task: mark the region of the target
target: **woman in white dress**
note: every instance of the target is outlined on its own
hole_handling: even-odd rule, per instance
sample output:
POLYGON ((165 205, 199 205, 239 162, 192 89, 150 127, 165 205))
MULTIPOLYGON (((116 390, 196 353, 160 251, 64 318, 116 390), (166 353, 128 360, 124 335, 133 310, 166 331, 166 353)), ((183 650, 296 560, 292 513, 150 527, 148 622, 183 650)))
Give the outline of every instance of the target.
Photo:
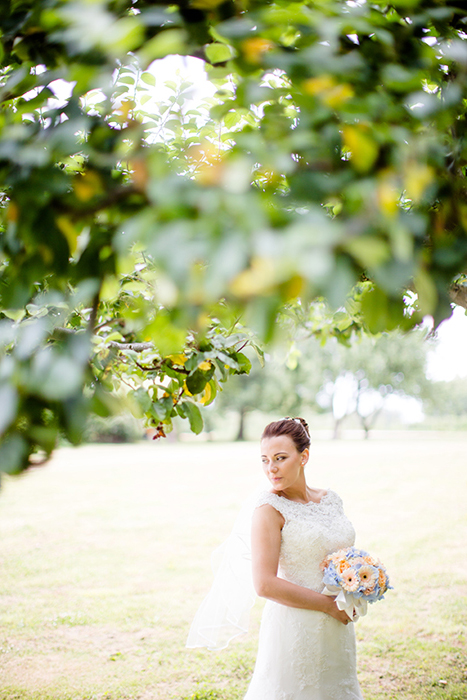
POLYGON ((333 598, 322 594, 323 584, 320 564, 327 555, 341 548, 353 545, 355 537, 353 526, 344 514, 340 497, 334 492, 309 487, 305 479, 304 468, 309 459, 310 436, 306 421, 297 419, 286 419, 269 424, 262 433, 261 448, 263 469, 271 484, 271 490, 261 494, 253 514, 252 533, 252 561, 253 581, 257 594, 267 599, 262 618, 256 667, 245 700, 362 700, 356 673, 356 656, 354 627, 346 612, 339 610, 333 598))
POLYGON ((255 670, 244 700, 362 700, 356 673, 356 652, 354 627, 346 612, 339 610, 333 598, 323 595, 323 575, 320 564, 328 554, 354 544, 355 536, 354 528, 343 512, 341 499, 334 491, 311 488, 306 483, 304 469, 309 459, 310 434, 306 422, 300 418, 288 418, 266 425, 261 441, 262 465, 272 489, 264 491, 242 510, 231 535, 218 552, 218 570, 210 592, 201 605, 191 627, 187 642, 188 647, 206 646, 211 649, 224 649, 231 639, 247 630, 249 610, 257 594, 267 599, 262 618, 255 670))

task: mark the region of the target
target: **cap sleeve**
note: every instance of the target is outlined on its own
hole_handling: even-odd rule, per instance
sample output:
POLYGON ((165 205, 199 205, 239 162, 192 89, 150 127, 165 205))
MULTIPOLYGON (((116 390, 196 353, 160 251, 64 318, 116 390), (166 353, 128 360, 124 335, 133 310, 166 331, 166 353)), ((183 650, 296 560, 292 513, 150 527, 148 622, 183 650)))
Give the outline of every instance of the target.
POLYGON ((287 507, 287 501, 279 496, 268 491, 263 491, 258 497, 256 504, 256 508, 266 504, 270 505, 276 509, 284 518, 285 521, 288 522, 290 514, 287 507))

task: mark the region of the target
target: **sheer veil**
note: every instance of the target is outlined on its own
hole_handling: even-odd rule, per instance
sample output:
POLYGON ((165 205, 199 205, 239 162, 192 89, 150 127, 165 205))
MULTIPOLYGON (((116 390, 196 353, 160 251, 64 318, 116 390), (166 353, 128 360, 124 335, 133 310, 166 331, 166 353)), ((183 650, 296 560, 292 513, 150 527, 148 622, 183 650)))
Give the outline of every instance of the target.
POLYGON ((250 611, 256 600, 256 594, 253 586, 251 566, 251 527, 252 515, 260 492, 259 488, 245 502, 235 522, 232 532, 226 540, 212 555, 212 565, 215 576, 211 589, 199 608, 191 626, 186 644, 189 648, 206 647, 212 650, 224 649, 233 638, 248 631, 250 611))

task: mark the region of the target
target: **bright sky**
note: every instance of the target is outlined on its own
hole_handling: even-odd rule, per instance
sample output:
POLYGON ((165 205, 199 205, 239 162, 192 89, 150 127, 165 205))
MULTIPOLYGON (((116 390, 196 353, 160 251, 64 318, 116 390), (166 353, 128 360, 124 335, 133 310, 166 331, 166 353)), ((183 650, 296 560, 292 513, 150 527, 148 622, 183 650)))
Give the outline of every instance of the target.
POLYGON ((452 316, 441 324, 438 329, 436 335, 438 339, 437 348, 429 353, 428 368, 428 374, 431 379, 449 381, 458 377, 467 377, 467 317, 463 308, 455 306, 452 316))
POLYGON ((192 99, 195 101, 210 97, 215 93, 217 88, 209 81, 205 69, 205 62, 200 59, 188 56, 171 55, 162 59, 156 60, 149 66, 148 71, 152 73, 156 78, 156 85, 154 91, 154 98, 156 102, 164 99, 171 94, 171 90, 164 86, 165 81, 174 81, 184 80, 193 83, 193 88, 192 99))

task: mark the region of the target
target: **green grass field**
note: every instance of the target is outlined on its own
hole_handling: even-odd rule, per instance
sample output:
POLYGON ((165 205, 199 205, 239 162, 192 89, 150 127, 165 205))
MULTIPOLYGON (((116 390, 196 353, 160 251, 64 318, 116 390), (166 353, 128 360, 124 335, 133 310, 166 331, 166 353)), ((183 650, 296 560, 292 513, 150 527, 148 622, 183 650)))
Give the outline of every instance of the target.
MULTIPOLYGON (((0 698, 6 700, 242 700, 253 668, 261 608, 259 601, 254 609, 251 634, 222 652, 185 650, 184 643, 191 619, 211 583, 210 553, 228 534, 243 498, 259 484, 262 475, 257 444, 197 443, 61 448, 47 466, 34 469, 20 477, 4 479, 0 495, 0 698)), ((459 433, 425 439, 352 440, 314 443, 307 474, 310 485, 336 489, 357 529, 357 544, 383 559, 395 587, 356 624, 359 649, 359 673, 365 700, 467 700, 466 624, 467 620, 467 437, 459 433)))

